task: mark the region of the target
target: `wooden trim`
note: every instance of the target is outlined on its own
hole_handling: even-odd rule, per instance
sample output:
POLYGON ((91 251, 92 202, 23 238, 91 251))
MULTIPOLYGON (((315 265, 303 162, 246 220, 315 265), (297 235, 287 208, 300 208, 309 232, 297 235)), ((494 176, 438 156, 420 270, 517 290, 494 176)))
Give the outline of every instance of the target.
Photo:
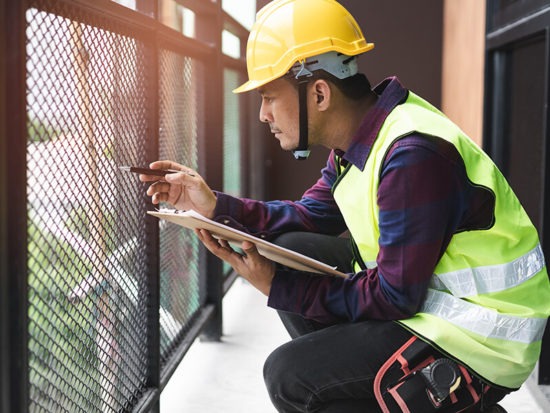
POLYGON ((443 41, 442 110, 470 136, 477 143, 481 146, 482 142, 483 117, 484 79, 485 36, 485 20, 486 0, 444 0, 444 16, 443 41))

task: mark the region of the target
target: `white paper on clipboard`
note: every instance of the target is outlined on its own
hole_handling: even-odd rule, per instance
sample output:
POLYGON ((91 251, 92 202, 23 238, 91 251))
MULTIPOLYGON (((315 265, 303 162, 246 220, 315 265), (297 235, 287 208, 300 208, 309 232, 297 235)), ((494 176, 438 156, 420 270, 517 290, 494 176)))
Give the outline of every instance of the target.
POLYGON ((306 256, 285 248, 280 247, 262 239, 209 219, 192 210, 185 211, 173 210, 161 210, 157 211, 147 211, 148 214, 190 229, 205 229, 209 231, 217 238, 226 240, 236 246, 240 246, 241 242, 246 240, 255 244, 260 254, 267 258, 290 268, 303 271, 346 277, 346 275, 335 268, 306 256))

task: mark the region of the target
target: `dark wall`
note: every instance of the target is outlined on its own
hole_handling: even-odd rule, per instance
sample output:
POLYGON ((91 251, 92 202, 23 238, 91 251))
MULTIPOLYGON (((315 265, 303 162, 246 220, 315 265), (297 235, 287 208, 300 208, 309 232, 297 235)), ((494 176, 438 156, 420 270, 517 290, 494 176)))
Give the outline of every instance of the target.
MULTIPOLYGON (((441 100, 442 33, 443 2, 439 0, 417 0, 413 1, 393 0, 341 0, 340 3, 346 7, 359 23, 368 42, 375 42, 375 48, 360 58, 360 68, 369 78, 373 86, 388 76, 397 75, 405 86, 413 90, 439 107, 441 100)), ((257 138, 265 141, 265 174, 266 180, 265 199, 299 199, 304 191, 317 180, 326 161, 329 150, 315 146, 308 161, 295 161, 291 153, 282 151, 266 126, 263 130, 265 135, 257 138)), ((258 0, 258 7, 265 5, 269 1, 258 0)))
MULTIPOLYGON (((485 117, 484 122, 485 148, 503 173, 539 232, 546 263, 550 262, 550 169, 550 94, 550 77, 549 73, 550 63, 550 5, 547 0, 512 1, 490 0, 487 5, 488 11, 486 45, 485 117)), ((538 374, 534 375, 540 385, 550 386, 550 323, 543 338, 542 351, 538 366, 538 374)), ((539 401, 545 412, 550 410, 550 392, 537 390, 542 396, 539 401)))

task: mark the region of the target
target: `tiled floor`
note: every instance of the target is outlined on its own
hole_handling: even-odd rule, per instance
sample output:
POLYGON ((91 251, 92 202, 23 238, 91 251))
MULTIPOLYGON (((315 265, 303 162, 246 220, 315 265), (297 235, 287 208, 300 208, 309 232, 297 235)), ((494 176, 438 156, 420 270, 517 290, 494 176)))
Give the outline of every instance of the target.
MULTIPOLYGON (((266 306, 267 298, 239 278, 224 299, 224 336, 221 343, 206 343, 198 341, 192 346, 162 394, 161 399, 161 413, 276 413, 270 402, 264 387, 262 375, 263 362, 272 350, 289 339, 275 312, 266 306)), ((500 404, 510 413, 550 413, 538 405, 529 385, 506 397, 500 404)))
POLYGON ((161 413, 275 413, 264 386, 262 373, 263 363, 272 350, 289 339, 275 311, 266 306, 267 298, 239 278, 224 298, 224 335, 220 343, 205 343, 197 340, 186 355, 161 396, 161 413))

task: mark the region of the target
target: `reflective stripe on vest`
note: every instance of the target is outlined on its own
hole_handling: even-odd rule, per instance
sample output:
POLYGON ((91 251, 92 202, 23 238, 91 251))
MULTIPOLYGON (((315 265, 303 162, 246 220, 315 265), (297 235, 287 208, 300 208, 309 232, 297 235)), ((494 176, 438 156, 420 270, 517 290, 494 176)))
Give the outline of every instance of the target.
POLYGON ((430 287, 439 290, 447 290, 451 292, 453 296, 460 297, 467 297, 482 294, 486 294, 500 291, 517 286, 534 276, 541 271, 544 266, 544 256, 540 243, 535 248, 512 262, 503 264, 470 268, 449 272, 442 274, 435 274, 432 278, 430 287))
POLYGON ((529 344, 541 340, 547 319, 533 318, 523 318, 501 314, 496 311, 471 303, 448 294, 430 289, 420 311, 429 314, 439 317, 460 327, 484 337, 498 339, 514 341, 529 344))

